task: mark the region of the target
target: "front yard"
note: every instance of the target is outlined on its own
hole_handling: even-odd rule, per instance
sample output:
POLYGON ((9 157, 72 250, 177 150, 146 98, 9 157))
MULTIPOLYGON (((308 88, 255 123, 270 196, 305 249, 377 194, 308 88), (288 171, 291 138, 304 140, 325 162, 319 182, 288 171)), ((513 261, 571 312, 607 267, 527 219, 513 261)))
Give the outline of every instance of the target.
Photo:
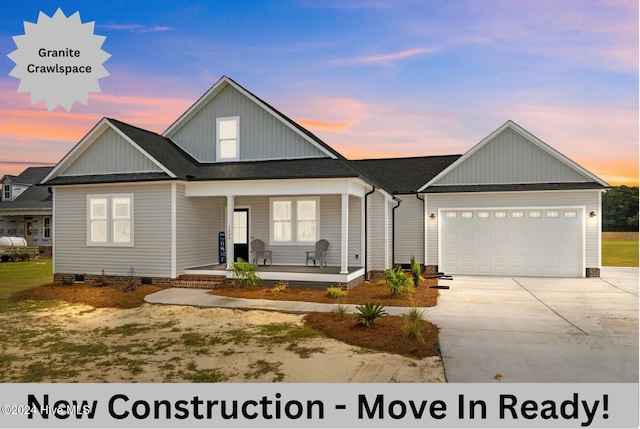
POLYGON ((639 249, 638 232, 602 232, 602 266, 628 267, 639 267, 639 249))
MULTIPOLYGON (((217 309, 198 309, 193 307, 140 305, 140 298, 111 288, 64 286, 33 288, 36 284, 51 283, 51 261, 31 261, 27 262, 0 264, 0 323, 5 328, 0 333, 0 382, 219 382, 441 382, 445 381, 440 357, 410 358, 352 345, 326 337, 305 323, 302 316, 272 312, 217 309), (49 298, 65 299, 76 303, 57 301, 49 298), (37 296, 40 300, 20 300, 37 296), (121 306, 134 308, 113 308, 121 306)), ((381 335, 388 327, 384 322, 372 327, 381 335)))

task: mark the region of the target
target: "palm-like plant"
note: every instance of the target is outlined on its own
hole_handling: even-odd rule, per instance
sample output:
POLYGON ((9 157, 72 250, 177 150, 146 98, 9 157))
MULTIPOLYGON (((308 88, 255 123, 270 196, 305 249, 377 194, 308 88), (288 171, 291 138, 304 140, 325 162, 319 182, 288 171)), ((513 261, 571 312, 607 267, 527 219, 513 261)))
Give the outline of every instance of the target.
POLYGON ((367 328, 373 325, 375 319, 386 314, 386 310, 384 310, 384 306, 377 303, 365 303, 365 304, 356 306, 356 324, 364 324, 367 328))

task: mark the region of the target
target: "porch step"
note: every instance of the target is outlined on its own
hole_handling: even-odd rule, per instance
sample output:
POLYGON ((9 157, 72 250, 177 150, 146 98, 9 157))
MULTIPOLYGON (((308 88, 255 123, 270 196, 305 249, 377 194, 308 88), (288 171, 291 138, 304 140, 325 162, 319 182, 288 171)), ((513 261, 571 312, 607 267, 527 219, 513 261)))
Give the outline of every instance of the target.
POLYGON ((178 278, 172 281, 171 286, 174 287, 194 288, 209 289, 215 289, 225 285, 226 283, 226 276, 218 275, 183 274, 178 277, 178 278))

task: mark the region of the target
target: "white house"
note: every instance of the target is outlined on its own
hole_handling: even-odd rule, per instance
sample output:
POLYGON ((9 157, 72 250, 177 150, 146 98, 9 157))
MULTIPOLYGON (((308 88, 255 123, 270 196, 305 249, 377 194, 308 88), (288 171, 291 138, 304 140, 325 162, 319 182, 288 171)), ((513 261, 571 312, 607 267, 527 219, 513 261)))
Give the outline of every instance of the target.
POLYGON ((351 286, 396 264, 407 264, 412 254, 433 273, 438 270, 453 274, 474 274, 583 277, 600 274, 600 197, 607 184, 510 121, 463 155, 349 161, 323 141, 226 76, 222 78, 160 136, 107 117, 101 120, 41 182, 53 190, 54 272, 58 280, 66 274, 89 279, 104 272, 112 276, 124 276, 132 269, 145 282, 189 284, 209 276, 228 277, 227 269, 237 258, 251 259, 250 242, 259 238, 272 253, 272 265, 259 266, 262 279, 313 285, 339 284, 351 286), (328 240, 327 267, 305 267, 307 253, 319 239, 328 240))

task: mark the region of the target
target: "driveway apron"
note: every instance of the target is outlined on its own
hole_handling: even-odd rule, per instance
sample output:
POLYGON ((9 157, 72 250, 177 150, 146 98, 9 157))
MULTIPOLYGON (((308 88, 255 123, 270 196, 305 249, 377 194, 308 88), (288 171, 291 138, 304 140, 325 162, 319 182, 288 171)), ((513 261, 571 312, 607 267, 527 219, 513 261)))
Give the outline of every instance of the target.
POLYGON ((638 382, 638 268, 602 268, 601 278, 559 279, 524 277, 489 277, 455 276, 454 280, 445 283, 451 286, 449 290, 442 290, 437 307, 427 309, 425 316, 440 327, 440 344, 447 381, 455 382, 638 382))

